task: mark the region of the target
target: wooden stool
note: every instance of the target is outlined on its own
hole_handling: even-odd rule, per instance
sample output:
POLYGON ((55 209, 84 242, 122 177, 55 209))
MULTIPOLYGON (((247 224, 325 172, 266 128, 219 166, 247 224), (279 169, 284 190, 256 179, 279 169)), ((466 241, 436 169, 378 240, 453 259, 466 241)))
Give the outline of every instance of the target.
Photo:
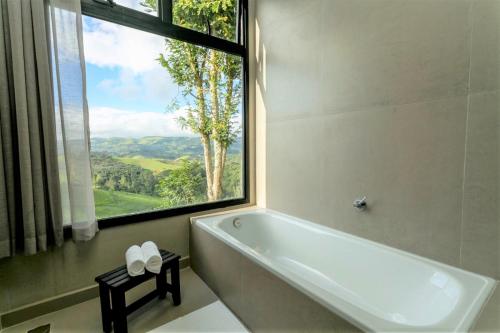
POLYGON ((181 303, 179 274, 179 260, 180 256, 164 250, 160 250, 163 261, 161 270, 159 274, 155 274, 148 271, 143 275, 133 277, 128 274, 126 265, 94 278, 99 285, 100 300, 102 317, 103 331, 107 333, 111 332, 113 325, 114 333, 127 333, 127 316, 131 313, 155 298, 157 295, 161 300, 166 297, 167 292, 172 293, 173 304, 176 306, 181 303), (154 277, 156 278, 156 289, 131 304, 127 306, 125 300, 125 292, 154 277), (170 269, 171 283, 167 283, 167 270, 170 269))

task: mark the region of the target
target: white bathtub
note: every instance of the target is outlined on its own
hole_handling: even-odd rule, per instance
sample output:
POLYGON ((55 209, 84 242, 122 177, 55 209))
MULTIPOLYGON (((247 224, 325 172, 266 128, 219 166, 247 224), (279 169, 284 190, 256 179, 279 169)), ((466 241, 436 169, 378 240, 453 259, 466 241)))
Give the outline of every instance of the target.
POLYGON ((313 223, 266 209, 257 209, 248 211, 194 219, 197 225, 334 312, 363 330, 381 332, 389 331, 406 332, 438 331, 457 332, 469 330, 495 287, 495 280, 421 257, 313 223), (238 229, 232 224, 236 218, 240 225, 238 229))

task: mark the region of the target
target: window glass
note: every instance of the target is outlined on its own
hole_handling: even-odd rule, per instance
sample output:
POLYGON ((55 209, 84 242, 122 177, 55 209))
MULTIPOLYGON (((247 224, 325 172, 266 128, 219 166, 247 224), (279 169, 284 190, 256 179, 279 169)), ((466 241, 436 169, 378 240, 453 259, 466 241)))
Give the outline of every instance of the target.
POLYGON ((243 197, 243 174, 242 59, 236 56, 189 44, 92 18, 84 17, 84 38, 91 145, 91 158, 97 218, 112 217, 243 197))
POLYGON ((238 0, 173 0, 172 7, 172 19, 174 24, 200 32, 231 41, 237 41, 237 35, 238 0))
POLYGON ((140 11, 146 13, 156 16, 157 16, 156 4, 156 0, 114 0, 115 3, 119 5, 140 11))

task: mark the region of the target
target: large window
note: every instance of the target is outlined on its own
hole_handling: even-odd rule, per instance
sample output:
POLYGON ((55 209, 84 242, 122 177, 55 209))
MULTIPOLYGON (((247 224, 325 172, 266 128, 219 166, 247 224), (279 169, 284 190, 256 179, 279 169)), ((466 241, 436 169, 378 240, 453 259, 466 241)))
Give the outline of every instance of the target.
POLYGON ((136 220, 141 220, 242 203, 247 201, 246 151, 247 57, 244 26, 246 4, 233 0, 118 0, 114 3, 101 0, 82 0, 85 57, 86 65, 93 180, 97 217, 106 225, 136 220))

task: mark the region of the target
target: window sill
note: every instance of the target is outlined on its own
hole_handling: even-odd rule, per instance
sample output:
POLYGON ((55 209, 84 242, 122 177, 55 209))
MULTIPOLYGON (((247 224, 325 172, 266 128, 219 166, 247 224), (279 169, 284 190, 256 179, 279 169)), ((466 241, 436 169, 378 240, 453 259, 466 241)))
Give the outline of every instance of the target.
MULTIPOLYGON (((162 210, 134 214, 114 217, 99 219, 98 222, 98 226, 100 230, 130 224, 150 221, 159 219, 172 217, 194 213, 240 205, 249 203, 249 200, 245 198, 240 198, 238 199, 233 199, 187 206, 162 210)), ((69 239, 72 237, 71 226, 64 226, 64 238, 69 239)))

